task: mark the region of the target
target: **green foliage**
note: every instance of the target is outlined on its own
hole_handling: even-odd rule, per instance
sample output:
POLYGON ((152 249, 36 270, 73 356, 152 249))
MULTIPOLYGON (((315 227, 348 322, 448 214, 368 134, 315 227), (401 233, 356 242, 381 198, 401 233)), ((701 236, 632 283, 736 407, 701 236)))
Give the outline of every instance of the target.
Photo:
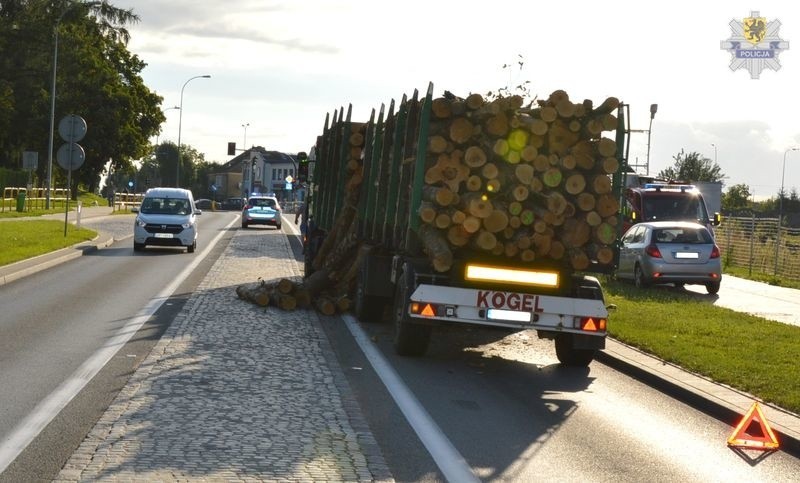
MULTIPOLYGON (((54 49, 54 29, 58 24, 58 51, 55 122, 68 114, 78 114, 86 120, 89 128, 86 137, 80 143, 86 151, 86 161, 80 169, 73 172, 73 193, 79 185, 91 191, 96 191, 105 166, 111 158, 116 169, 123 170, 132 166, 132 160, 141 158, 149 148, 148 138, 157 133, 158 126, 166 119, 160 109, 161 98, 146 87, 140 75, 146 64, 127 50, 128 33, 124 26, 139 19, 129 10, 116 8, 107 1, 83 3, 64 0, 19 0, 0 3, 0 93, 0 167, 16 167, 24 149, 39 152, 38 180, 46 179, 50 115, 50 102, 54 49)), ((55 164, 52 171, 54 186, 63 186, 67 175, 55 164)), ((57 150, 61 143, 56 133, 53 150, 57 150)))
POLYGON ((722 195, 721 203, 723 212, 728 213, 733 213, 740 212, 745 210, 752 209, 752 203, 750 199, 751 195, 749 186, 745 184, 736 184, 727 189, 722 195))
POLYGON ((664 169, 657 175, 660 178, 693 182, 724 182, 725 176, 718 164, 696 152, 686 154, 683 150, 672 158, 675 160, 674 166, 664 169))
POLYGON ((609 328, 611 335, 615 338, 689 370, 742 390, 794 412, 800 411, 800 387, 796 383, 800 375, 800 347, 796 342, 800 336, 800 327, 780 323, 714 306, 710 297, 692 292, 659 287, 643 290, 637 289, 630 284, 612 282, 605 284, 608 302, 618 305, 610 317, 609 328))
POLYGON ((3 221, 3 230, 0 230, 0 266, 12 263, 73 245, 80 242, 92 239, 98 234, 94 231, 83 228, 78 229, 72 224, 67 224, 67 237, 64 236, 64 222, 55 220, 29 220, 27 221, 3 221))

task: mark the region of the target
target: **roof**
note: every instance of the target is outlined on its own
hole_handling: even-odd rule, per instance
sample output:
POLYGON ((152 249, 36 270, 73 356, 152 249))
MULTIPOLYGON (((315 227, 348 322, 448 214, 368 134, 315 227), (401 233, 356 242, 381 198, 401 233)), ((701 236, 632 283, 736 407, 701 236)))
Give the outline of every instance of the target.
POLYGON ((168 197, 179 198, 193 198, 192 194, 190 190, 181 188, 163 187, 155 187, 147 190, 144 196, 152 196, 170 198, 168 197))

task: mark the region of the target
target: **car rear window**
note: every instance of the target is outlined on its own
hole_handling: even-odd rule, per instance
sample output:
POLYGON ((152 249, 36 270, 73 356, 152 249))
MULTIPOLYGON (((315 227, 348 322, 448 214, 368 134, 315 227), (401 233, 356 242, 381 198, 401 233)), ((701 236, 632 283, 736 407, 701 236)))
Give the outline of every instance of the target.
POLYGON ((276 204, 275 200, 266 198, 256 198, 250 200, 250 205, 256 207, 264 207, 275 208, 276 204))
POLYGON ((705 228, 675 228, 667 228, 655 229, 653 235, 653 240, 657 243, 669 243, 692 244, 705 244, 714 243, 710 234, 705 228))

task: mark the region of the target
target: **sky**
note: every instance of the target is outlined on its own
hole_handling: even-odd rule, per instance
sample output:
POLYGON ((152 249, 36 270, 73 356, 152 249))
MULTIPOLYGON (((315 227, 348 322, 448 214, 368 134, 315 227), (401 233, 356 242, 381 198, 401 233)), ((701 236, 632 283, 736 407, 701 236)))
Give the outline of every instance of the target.
POLYGON ((132 37, 128 48, 148 65, 141 74, 149 88, 164 98, 162 109, 182 105, 182 110, 168 109, 158 141, 180 141, 197 149, 211 162, 228 162, 227 142, 291 153, 309 150, 322 131, 326 115, 352 104, 354 121, 367 121, 371 111, 433 83, 435 97, 448 90, 462 97, 474 92, 484 93, 527 81, 530 92, 543 99, 556 89, 564 89, 575 102, 590 99, 598 104, 611 95, 630 105, 631 129, 643 131, 631 134, 629 162, 646 175, 649 130, 649 175, 673 166, 678 152, 697 152, 717 163, 726 176, 725 187, 745 183, 756 198, 775 197, 781 186, 800 189, 800 151, 786 151, 800 145, 800 123, 795 113, 800 105, 800 3, 767 0, 685 1, 536 1, 308 0, 296 1, 244 0, 111 0, 116 7, 132 9, 141 21, 128 27, 132 37), (747 69, 731 69, 732 54, 721 45, 734 34, 730 22, 753 16, 752 11, 771 22, 771 34, 790 45, 778 55, 779 70, 764 69, 756 80, 747 69), (659 105, 651 125, 650 104, 659 105))

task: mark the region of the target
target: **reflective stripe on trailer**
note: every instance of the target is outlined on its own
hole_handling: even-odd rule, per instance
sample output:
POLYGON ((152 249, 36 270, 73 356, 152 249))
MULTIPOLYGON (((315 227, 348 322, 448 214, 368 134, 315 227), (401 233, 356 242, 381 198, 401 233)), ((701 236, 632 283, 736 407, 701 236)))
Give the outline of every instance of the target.
POLYGON ((608 318, 608 312, 602 300, 572 298, 511 292, 471 289, 430 285, 419 285, 410 298, 411 301, 453 307, 454 316, 436 316, 431 318, 456 322, 458 321, 483 325, 534 328, 572 328, 576 317, 585 317, 608 318), (531 322, 491 321, 486 319, 486 309, 508 310, 532 313, 531 322))

